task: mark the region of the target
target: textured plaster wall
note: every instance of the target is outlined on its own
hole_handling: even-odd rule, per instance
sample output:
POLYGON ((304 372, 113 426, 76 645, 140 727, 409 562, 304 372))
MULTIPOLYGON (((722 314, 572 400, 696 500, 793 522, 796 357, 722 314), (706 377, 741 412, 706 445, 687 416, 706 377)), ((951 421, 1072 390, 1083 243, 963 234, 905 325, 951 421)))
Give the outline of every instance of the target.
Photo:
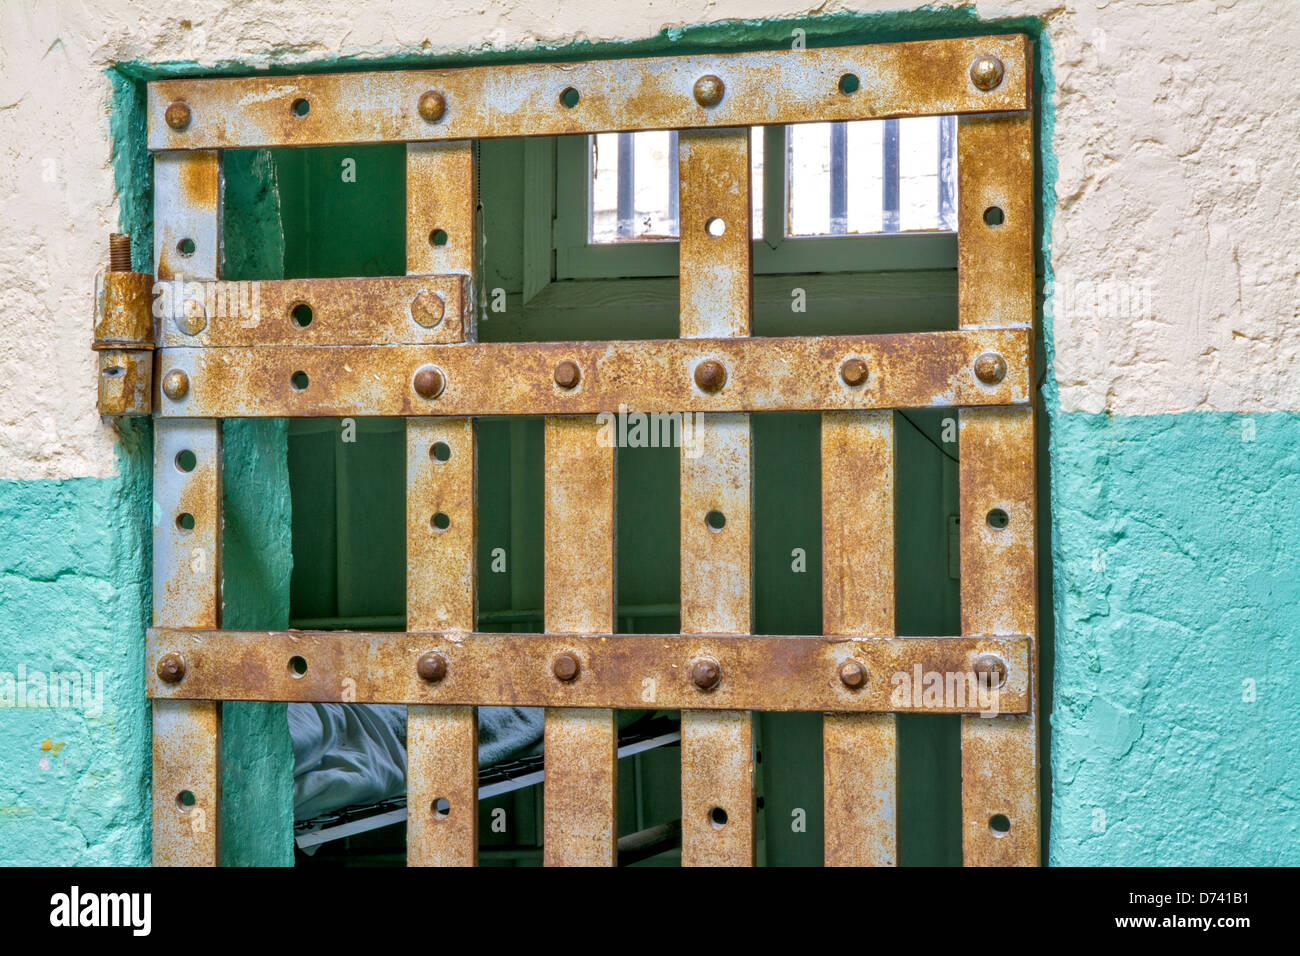
MULTIPOLYGON (((109 231, 128 223, 137 233, 137 266, 147 266, 147 182, 131 143, 132 84, 105 72, 120 62, 142 77, 147 63, 186 72, 372 59, 406 63, 483 53, 517 57, 574 44, 632 41, 631 51, 738 43, 777 45, 800 27, 813 39, 979 31, 985 19, 1042 34, 1043 319, 1049 364, 1044 391, 1051 425, 1051 550, 1056 624, 1050 858, 1057 862, 1300 862, 1295 819, 1300 791, 1282 756, 1295 749, 1298 695, 1295 458, 1300 432, 1300 211, 1295 186, 1300 122, 1300 4, 1285 1, 1017 0, 902 10, 896 2, 820 3, 815 15, 789 0, 668 0, 637 6, 592 0, 366 3, 105 1, 88 6, 10 1, 0 6, 0 212, 8 237, 0 252, 0 596, 0 672, 15 660, 79 662, 135 687, 147 589, 147 442, 116 436, 94 413, 94 360, 88 349, 90 294, 109 231)), ((147 781, 147 709, 132 691, 96 720, 70 712, 0 711, 0 859, 57 859, 47 841, 85 859, 139 862, 147 846, 138 804, 147 781), (35 746, 79 734, 41 769, 35 746), (59 757, 94 770, 57 781, 59 757)))

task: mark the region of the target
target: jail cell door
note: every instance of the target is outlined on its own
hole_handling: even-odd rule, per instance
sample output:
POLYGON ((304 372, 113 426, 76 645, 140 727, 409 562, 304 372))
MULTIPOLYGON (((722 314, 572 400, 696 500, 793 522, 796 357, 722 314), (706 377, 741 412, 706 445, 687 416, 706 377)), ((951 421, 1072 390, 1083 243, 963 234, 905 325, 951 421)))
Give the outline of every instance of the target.
POLYGON ((330 75, 162 80, 148 84, 148 147, 154 152, 156 278, 188 286, 154 328, 155 502, 154 625, 148 632, 146 687, 154 710, 154 852, 156 864, 218 864, 222 700, 391 702, 408 706, 408 861, 413 865, 474 865, 477 853, 476 705, 546 707, 544 857, 548 864, 616 863, 616 708, 682 710, 683 863, 748 865, 754 861, 753 711, 823 712, 826 863, 889 866, 897 861, 897 713, 961 713, 963 858, 968 865, 1038 863, 1033 317, 1032 46, 1024 35, 791 51, 330 75), (768 338, 751 336, 750 126, 958 114, 959 329, 944 332, 768 338), (680 338, 667 340, 491 344, 476 341, 476 138, 677 129, 680 209, 680 338), (408 629, 405 633, 221 630, 221 428, 228 417, 384 415, 406 418, 408 629), (407 275, 382 278, 262 281, 260 323, 200 304, 239 294, 218 276, 223 149, 405 142, 407 275), (681 633, 615 634, 615 453, 597 417, 623 407, 651 413, 702 413, 699 439, 680 460, 681 633), (752 415, 781 410, 821 412, 823 634, 779 636, 753 634, 752 415), (545 415, 545 604, 542 634, 476 631, 476 416, 545 415), (959 408, 961 635, 899 638, 895 622, 895 408, 959 408), (291 317, 306 302, 318 320, 301 327, 291 317))

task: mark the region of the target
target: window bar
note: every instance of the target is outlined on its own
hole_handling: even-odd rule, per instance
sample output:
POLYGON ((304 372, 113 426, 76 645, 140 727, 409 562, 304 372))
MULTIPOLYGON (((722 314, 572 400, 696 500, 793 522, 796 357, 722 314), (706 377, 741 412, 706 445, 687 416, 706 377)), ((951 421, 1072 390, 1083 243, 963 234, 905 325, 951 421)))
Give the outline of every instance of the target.
MULTIPOLYGON (((474 419, 409 417, 406 421, 407 475, 407 630, 472 631, 476 624, 476 448, 474 419)), ((475 707, 418 705, 407 708, 407 860, 411 866, 476 865, 478 849, 477 720, 475 707)), ((407 273, 475 274, 476 169, 471 141, 407 145, 407 273)), ((446 674, 446 659, 429 647, 416 666, 423 681, 435 686, 446 674)), ((467 286, 462 339, 472 338, 472 281, 467 286)), ((427 364, 412 375, 446 374, 427 364)))
MULTIPOLYGON (((615 616, 615 448, 600 441, 600 424, 594 416, 549 416, 544 421, 544 628, 550 634, 612 633, 615 616)), ((606 708, 547 707, 544 726, 543 858, 545 865, 614 866, 617 861, 617 728, 614 710, 606 708)), ((590 663, 578 649, 559 651, 550 662, 552 680, 569 687, 580 687, 590 663)))
MULTIPOLYGON (((895 436, 893 411, 824 412, 821 427, 823 582, 823 634, 890 636, 896 633, 895 594, 895 436)), ((826 713, 823 718, 825 839, 826 866, 897 866, 897 726, 895 714, 826 713)), ((841 693, 849 697, 865 688, 867 682, 889 682, 890 674, 872 672, 846 648, 837 669, 841 693)))
POLYGON ((829 232, 839 236, 848 232, 848 130, 845 122, 830 123, 830 177, 829 200, 829 232))
POLYGON ((938 187, 939 228, 952 231, 957 225, 956 198, 955 194, 956 178, 956 117, 949 115, 938 117, 939 128, 938 187))
POLYGON ((617 235, 620 239, 632 238, 636 235, 635 180, 635 151, 634 134, 630 132, 622 132, 617 135, 617 171, 616 175, 617 195, 616 201, 617 235))
MULTIPOLYGON (((707 413, 697 418, 696 448, 681 448, 681 630, 683 634, 751 634, 753 622, 751 500, 752 448, 749 415, 744 413, 707 413)), ((680 333, 682 337, 749 336, 751 328, 750 132, 745 128, 680 131, 678 152, 681 198, 680 284, 680 333)), ((682 716, 682 865, 751 865, 755 864, 753 724, 749 711, 683 711, 682 716)), ((725 656, 710 656, 706 638, 688 676, 698 693, 706 694, 727 680, 725 656)), ((715 391, 726 388, 726 368, 721 361, 705 360, 695 367, 696 388, 715 391)))
MULTIPOLYGON (((222 422, 208 418, 155 421, 154 442, 153 621, 155 625, 221 627, 222 422)), ((220 864, 221 702, 207 700, 153 702, 152 849, 154 865, 216 866, 220 864)), ((220 154, 214 150, 155 155, 155 260, 158 279, 217 278, 220 267, 222 180, 220 154)), ((183 653, 164 656, 157 667, 159 676, 170 683, 183 678, 186 666, 183 653)), ((175 369, 161 382, 165 395, 190 388, 185 370, 175 369)))
POLYGON ((900 231, 900 164, 899 121, 895 119, 888 119, 884 121, 882 140, 882 233, 892 233, 900 231))
POLYGON ((669 230, 670 234, 680 236, 680 216, 679 207, 680 203, 678 157, 679 143, 679 135, 677 130, 670 130, 669 134, 668 155, 668 206, 669 230))
MULTIPOLYGON (((1034 643, 1037 633, 1036 586, 1035 409, 1030 406, 959 410, 961 619, 962 634, 1026 634, 1034 643)), ((958 122, 959 312, 961 328, 1031 326, 1034 312, 1034 230, 1032 121, 1029 114, 964 118, 958 122)), ((961 721, 963 852, 964 865, 1038 865, 1039 827, 1036 672, 1030 669, 1030 714, 1011 716, 964 715, 961 721)), ((985 667, 997 682, 1008 669, 994 656, 985 667)))

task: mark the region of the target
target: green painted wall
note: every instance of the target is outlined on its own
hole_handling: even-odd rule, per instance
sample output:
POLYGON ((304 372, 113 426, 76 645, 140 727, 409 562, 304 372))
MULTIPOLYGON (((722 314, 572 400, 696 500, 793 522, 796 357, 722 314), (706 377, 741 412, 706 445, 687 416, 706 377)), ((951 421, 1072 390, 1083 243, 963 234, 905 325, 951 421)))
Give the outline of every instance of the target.
POLYGON ((1300 766, 1295 757, 1300 694, 1300 549, 1300 413, 1245 415, 1190 413, 1159 416, 1058 415, 1053 422, 1053 552, 1057 625, 1052 771, 1054 799, 1049 859, 1052 863, 1099 865, 1300 865, 1300 766))
POLYGON ((151 431, 147 421, 124 427, 119 457, 123 478, 0 482, 0 863, 40 865, 79 863, 101 865, 147 863, 150 844, 150 713, 143 694, 143 632, 150 606, 149 477, 137 463, 150 457, 151 431), (37 694, 52 672, 81 674, 84 692, 51 701, 37 694))

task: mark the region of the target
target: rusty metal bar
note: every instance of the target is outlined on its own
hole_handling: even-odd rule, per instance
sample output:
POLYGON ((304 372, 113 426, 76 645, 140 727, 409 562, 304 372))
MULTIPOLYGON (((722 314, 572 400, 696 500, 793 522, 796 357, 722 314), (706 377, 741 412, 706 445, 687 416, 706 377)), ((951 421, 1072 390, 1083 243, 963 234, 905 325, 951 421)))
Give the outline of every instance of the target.
MULTIPOLYGON (((476 567, 476 455, 474 422, 470 419, 408 419, 407 428, 407 627, 451 632, 472 631, 475 623, 476 567)), ((418 705, 408 707, 407 727, 408 861, 410 865, 475 865, 477 858, 477 717, 473 706, 418 705)), ((446 658, 430 648, 415 661, 413 674, 435 687, 447 670, 446 658)))
MULTIPOLYGON (((221 626, 222 443, 219 421, 156 421, 154 431, 153 622, 157 625, 206 628, 221 626)), ((152 849, 154 865, 216 865, 220 862, 221 704, 210 701, 153 701, 152 849)), ((155 260, 159 274, 170 278, 183 273, 216 277, 220 262, 221 163, 217 153, 163 154, 155 157, 155 260)), ((183 661, 161 658, 150 663, 154 680, 184 678, 183 661)))
MULTIPOLYGON (((896 454, 893 411, 828 413, 821 418, 823 584, 823 629, 832 633, 884 636, 895 633, 895 476, 896 454)), ((893 714, 854 714, 828 712, 823 719, 825 837, 825 861, 828 866, 897 866, 897 724, 893 714)), ((911 671, 882 672, 853 657, 840 665, 836 679, 851 692, 862 693, 870 683, 897 688, 897 676, 912 681, 911 671)))
MULTIPOLYGON (((476 627, 477 567, 477 451, 475 423, 471 418, 407 419, 407 627, 468 632, 476 627)), ((471 143, 407 146, 406 181, 407 267, 410 274, 439 271, 458 274, 458 284, 432 284, 407 300, 410 315, 419 323, 436 325, 440 304, 457 306, 443 320, 455 342, 473 337, 472 293, 475 256, 476 176, 471 143)), ((477 710, 472 706, 420 705, 407 707, 407 864, 475 866, 478 853, 477 710)), ((418 679, 435 686, 445 676, 446 658, 429 651, 416 662, 418 679)), ((430 276, 418 276, 414 281, 425 285, 430 276)))
MULTIPOLYGON (((614 635, 610 632, 522 634, 443 632, 231 631, 162 627, 149 630, 147 650, 151 670, 166 654, 179 654, 185 661, 185 678, 168 684, 149 671, 145 691, 154 698, 429 704, 644 709, 647 689, 654 687, 654 704, 661 709, 843 712, 1023 713, 1029 702, 1026 637, 866 637, 847 635, 786 636, 710 633, 614 635), (980 699, 970 679, 957 679, 941 699, 899 695, 891 685, 893 676, 937 673, 967 678, 983 655, 998 655, 1008 663, 1008 682, 994 699, 980 699), (842 663, 851 658, 861 661, 873 677, 860 691, 846 688, 838 675, 842 663), (694 663, 705 658, 716 662, 722 677, 712 690, 702 690, 694 681, 694 663), (445 659, 446 674, 436 683, 421 678, 417 665, 430 652, 445 659), (555 658, 569 653, 578 663, 578 678, 567 682, 554 677, 555 658)), ((588 559, 574 556, 574 564, 589 564, 588 559)))
POLYGON ((183 279, 158 283, 156 309, 159 314, 159 345, 163 347, 281 347, 451 343, 465 340, 466 277, 455 275, 413 275, 404 277, 227 281, 183 279))
MULTIPOLYGON (((1037 632, 1035 445, 1034 407, 962 410, 959 414, 962 632, 1026 635, 1034 642, 1037 632)), ((1031 315, 1034 295, 1033 246, 1033 128, 1029 116, 1012 118, 986 117, 959 120, 959 302, 962 328, 1000 325, 1008 317, 1031 315)), ((1031 647, 1030 712, 1024 716, 964 717, 962 723, 963 861, 968 865, 1037 865, 1039 861, 1039 816, 1036 648, 1031 647)), ((983 666, 995 678, 1015 666, 993 660, 983 666)))
MULTIPOLYGON (((752 441, 748 414, 708 414, 697 427, 696 447, 683 446, 680 462, 681 510, 681 627, 683 634, 749 634, 752 630, 752 441)), ((751 327, 752 285, 750 226, 750 138, 746 129, 681 131, 678 138, 680 229, 680 333, 684 340, 715 336, 749 336, 751 327)), ((724 709, 736 669, 716 657, 700 653, 689 668, 693 684, 717 704, 717 710, 682 713, 682 865, 751 865, 755 862, 754 751, 752 716, 746 710, 724 709)), ((728 381, 749 381, 744 365, 714 357, 695 365, 691 390, 696 395, 725 395, 728 381)), ((769 356, 780 350, 769 339, 760 346, 769 356)))
POLYGON ((159 349, 159 375, 183 372, 191 384, 185 394, 155 404, 158 417, 522 415, 612 413, 622 404, 644 413, 878 409, 1025 404, 1032 394, 1030 332, 1026 329, 792 338, 684 338, 679 340, 552 343, 485 343, 421 346, 359 346, 343 348, 159 349), (1006 367, 999 381, 989 384, 976 377, 975 361, 989 352, 1001 356, 1006 367), (865 381, 847 385, 842 368, 855 360, 865 367, 865 381), (715 374, 720 385, 715 392, 700 387, 696 376, 715 374), (436 377, 437 389, 419 392, 421 374, 436 377), (558 380, 568 362, 577 381, 567 387, 558 380))
MULTIPOLYGON (((623 639, 609 634, 614 628, 615 582, 615 446, 600 440, 600 425, 592 418, 550 417, 545 420, 544 611, 546 632, 566 634, 525 680, 535 685, 540 680, 551 698, 544 720, 544 864, 552 865, 614 866, 617 862, 617 728, 614 711, 606 707, 583 711, 580 701, 599 684, 604 668, 589 638, 584 652, 574 634, 600 633, 599 642, 614 651, 623 639)), ((509 635, 512 656, 524 654, 518 635, 509 635)))
POLYGON ((304 146, 372 142, 453 140, 618 131, 741 126, 1028 110, 1032 78, 1028 39, 1021 34, 846 47, 557 63, 504 64, 448 69, 206 79, 165 79, 148 84, 148 146, 154 150, 304 146), (981 57, 996 57, 1003 65, 992 85, 971 69, 981 57))

